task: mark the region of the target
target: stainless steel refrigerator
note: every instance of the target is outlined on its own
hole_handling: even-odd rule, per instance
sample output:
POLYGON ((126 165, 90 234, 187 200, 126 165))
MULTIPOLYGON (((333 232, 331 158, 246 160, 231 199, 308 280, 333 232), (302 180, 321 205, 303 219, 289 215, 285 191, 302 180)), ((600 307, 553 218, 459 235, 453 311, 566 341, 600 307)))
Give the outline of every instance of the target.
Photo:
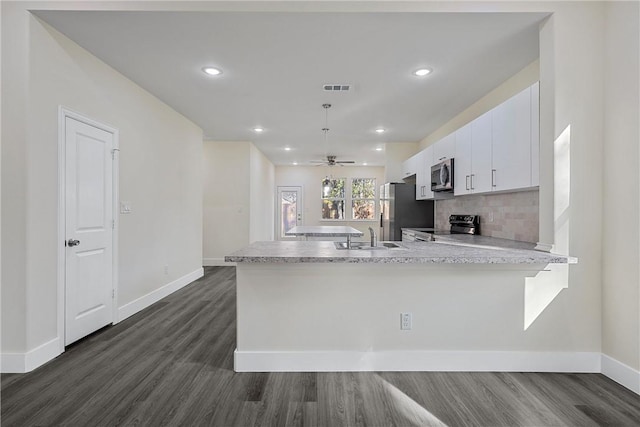
POLYGON ((380 207, 381 217, 380 221, 381 231, 380 239, 387 241, 398 241, 402 240, 401 228, 434 228, 434 202, 430 200, 415 200, 416 194, 416 186, 412 184, 402 183, 388 183, 380 186, 380 207))

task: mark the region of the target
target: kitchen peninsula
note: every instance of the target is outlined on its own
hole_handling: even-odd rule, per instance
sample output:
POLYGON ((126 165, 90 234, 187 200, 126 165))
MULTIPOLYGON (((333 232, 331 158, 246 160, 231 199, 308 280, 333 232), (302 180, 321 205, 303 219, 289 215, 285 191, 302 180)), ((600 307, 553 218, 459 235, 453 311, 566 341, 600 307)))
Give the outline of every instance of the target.
POLYGON ((575 258, 527 249, 525 245, 502 245, 501 240, 478 236, 439 236, 435 242, 402 242, 398 248, 374 250, 338 250, 334 242, 290 241, 256 242, 224 259, 237 263, 237 346, 235 357, 235 371, 343 371, 382 370, 456 370, 467 365, 467 370, 482 370, 477 366, 500 370, 528 370, 545 370, 545 366, 561 366, 569 371, 575 369, 561 364, 571 348, 562 348, 562 342, 549 348, 549 339, 538 336, 537 328, 527 327, 524 318, 528 298, 535 298, 536 282, 576 262, 575 258), (408 314, 409 323, 401 322, 401 313, 408 314), (474 359, 468 366, 465 361, 469 356, 474 359), (508 355, 496 360, 495 354, 508 355))

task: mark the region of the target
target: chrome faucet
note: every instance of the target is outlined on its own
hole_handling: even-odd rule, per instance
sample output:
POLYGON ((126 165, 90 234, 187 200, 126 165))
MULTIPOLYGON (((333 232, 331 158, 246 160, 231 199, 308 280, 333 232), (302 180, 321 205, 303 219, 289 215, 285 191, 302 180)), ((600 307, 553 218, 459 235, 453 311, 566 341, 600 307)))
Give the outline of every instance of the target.
POLYGON ((377 246, 376 235, 376 234, 373 228, 371 227, 369 227, 370 237, 370 246, 373 247, 377 246))

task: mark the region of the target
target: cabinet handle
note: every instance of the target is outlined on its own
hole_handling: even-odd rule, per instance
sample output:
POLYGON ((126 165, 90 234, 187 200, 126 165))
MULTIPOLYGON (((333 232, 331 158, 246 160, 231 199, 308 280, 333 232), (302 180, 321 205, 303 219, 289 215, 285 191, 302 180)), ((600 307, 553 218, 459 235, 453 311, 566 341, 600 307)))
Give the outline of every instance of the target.
POLYGON ((471 174, 470 177, 471 177, 470 182, 471 180, 471 190, 474 190, 474 185, 473 180, 475 175, 473 174, 471 174))
POLYGON ((469 187, 469 177, 471 176, 467 175, 466 176, 466 190, 467 190, 471 189, 469 187))
POLYGON ((492 187, 496 187, 495 181, 496 169, 492 169, 492 173, 491 182, 492 187))

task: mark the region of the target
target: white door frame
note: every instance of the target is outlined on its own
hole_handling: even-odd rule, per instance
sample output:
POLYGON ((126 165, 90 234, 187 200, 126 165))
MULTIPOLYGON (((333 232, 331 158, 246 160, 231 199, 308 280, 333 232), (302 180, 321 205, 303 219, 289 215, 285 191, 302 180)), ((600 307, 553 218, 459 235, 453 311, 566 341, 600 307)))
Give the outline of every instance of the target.
POLYGON ((281 223, 280 214, 281 216, 280 206, 279 193, 281 189, 295 189, 297 192, 299 189, 299 198, 297 202, 298 204, 297 208, 301 209, 302 218, 304 223, 304 187, 301 185, 277 185, 275 191, 275 197, 276 201, 275 206, 275 227, 274 240, 281 240, 280 231, 281 233, 280 227, 281 223))
POLYGON ((118 303, 118 241, 119 219, 118 213, 119 197, 119 155, 119 131, 115 128, 96 121, 63 106, 59 106, 58 121, 58 247, 57 251, 58 263, 57 290, 57 333, 61 354, 65 349, 65 290, 66 268, 66 249, 64 245, 66 238, 66 126, 66 118, 71 118, 109 133, 113 134, 112 161, 113 182, 112 191, 113 226, 112 239, 112 284, 114 293, 112 318, 114 324, 118 322, 118 303))

